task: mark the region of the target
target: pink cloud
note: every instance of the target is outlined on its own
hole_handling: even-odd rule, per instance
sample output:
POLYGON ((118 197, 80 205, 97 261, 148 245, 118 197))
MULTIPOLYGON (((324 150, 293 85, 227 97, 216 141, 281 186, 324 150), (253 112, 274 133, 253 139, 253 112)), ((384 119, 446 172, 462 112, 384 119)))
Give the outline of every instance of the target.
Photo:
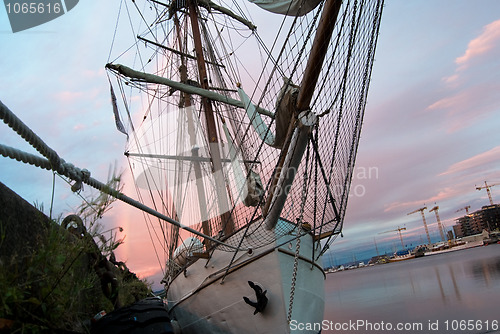
POLYGON ((500 161, 500 146, 494 147, 494 148, 482 153, 476 155, 472 157, 456 163, 452 165, 444 172, 438 175, 444 175, 453 174, 465 171, 492 163, 500 161))
POLYGON ((461 105, 468 102, 471 96, 469 96, 473 93, 469 91, 467 91, 460 94, 455 95, 446 97, 441 99, 427 107, 428 110, 445 109, 451 109, 458 105, 461 105))
POLYGON ((458 84, 459 78, 460 78, 458 74, 455 74, 448 77, 446 77, 442 79, 446 84, 450 85, 454 85, 458 84))
MULTIPOLYGON (((154 281, 157 289, 163 276, 161 267, 165 265, 165 260, 163 252, 163 246, 159 244, 159 237, 161 237, 161 233, 158 222, 153 218, 153 222, 150 222, 151 216, 145 214, 141 211, 124 203, 118 201, 113 204, 113 209, 107 213, 108 218, 116 225, 122 226, 127 236, 124 244, 117 248, 115 252, 116 258, 126 263, 130 270, 134 272, 139 278, 148 280, 149 282, 154 281)), ((137 198, 135 187, 129 170, 126 170, 122 176, 123 187, 122 192, 133 198, 137 198)))
POLYGON ((85 130, 87 128, 85 124, 82 124, 80 123, 75 125, 74 124, 73 129, 74 131, 78 131, 85 130))
POLYGON ((473 110, 477 112, 478 106, 487 106, 496 104, 497 100, 496 94, 500 86, 490 83, 486 84, 479 84, 460 91, 456 94, 449 96, 447 96, 435 102, 426 108, 428 110, 435 110, 446 109, 451 110, 451 115, 458 113, 464 110, 468 111, 473 110), (470 108, 474 107, 474 109, 470 108))
POLYGON ((64 103, 73 102, 74 100, 79 99, 83 97, 83 92, 82 92, 63 91, 54 94, 55 99, 59 101, 64 103))
POLYGON ((455 61, 459 68, 457 69, 461 70, 467 68, 472 61, 476 58, 490 51, 497 43, 500 39, 500 19, 485 26, 482 33, 478 37, 474 39, 469 42, 468 47, 464 54, 456 59, 455 61))
POLYGON ((447 115, 446 130, 449 133, 455 132, 462 129, 470 126, 479 120, 485 117, 497 109, 500 101, 497 93, 500 88, 499 83, 489 82, 478 83, 470 87, 464 87, 457 92, 444 97, 433 103, 425 109, 429 111, 445 111, 447 115))
POLYGON ((455 59, 457 67, 454 74, 442 78, 442 80, 449 88, 457 90, 453 95, 446 97, 430 105, 426 110, 445 109, 454 110, 455 113, 460 115, 458 122, 452 121, 448 127, 448 132, 454 132, 466 126, 468 122, 474 121, 483 112, 488 112, 492 104, 498 105, 497 93, 499 88, 495 81, 491 81, 492 76, 489 74, 495 71, 495 63, 498 57, 500 42, 500 19, 485 26, 481 34, 469 42, 467 49, 463 55, 455 59), (488 110, 481 110, 480 106, 485 106, 488 110), (470 110, 476 111, 472 114, 470 110), (471 88, 471 83, 474 84, 471 88))
MULTIPOLYGON (((446 187, 440 191, 437 195, 432 196, 426 199, 421 199, 413 201, 401 202, 398 201, 390 203, 384 210, 384 212, 388 212, 396 210, 407 210, 408 213, 417 209, 424 206, 423 203, 434 203, 446 200, 452 198, 456 196, 461 192, 456 189, 450 187, 446 187)), ((430 204, 427 208, 431 208, 430 204)))

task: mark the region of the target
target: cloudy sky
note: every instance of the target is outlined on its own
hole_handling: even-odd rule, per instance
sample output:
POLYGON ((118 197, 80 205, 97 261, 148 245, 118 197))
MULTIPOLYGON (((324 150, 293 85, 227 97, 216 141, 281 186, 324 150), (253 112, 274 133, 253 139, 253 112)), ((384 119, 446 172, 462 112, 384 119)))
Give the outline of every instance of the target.
MULTIPOLYGON (((440 218, 449 229, 463 212, 455 212, 467 205, 476 210, 489 203, 486 191, 475 191, 475 185, 500 183, 500 4, 495 0, 466 1, 456 0, 387 0, 383 15, 379 40, 349 206, 345 222, 344 237, 337 240, 332 248, 336 261, 350 260, 357 250, 365 250, 357 258, 375 251, 375 241, 381 252, 389 251, 400 242, 397 233, 378 233, 405 227, 403 237, 406 244, 416 244, 426 239, 420 214, 406 215, 419 207, 439 205, 440 218)), ((119 1, 81 1, 74 9, 53 21, 26 31, 13 34, 4 8, 0 8, 0 39, 2 43, 0 62, 0 99, 66 160, 91 171, 95 179, 106 180, 111 165, 116 165, 119 171, 126 171, 127 165, 123 155, 125 136, 116 130, 109 101, 109 86, 104 68, 109 59, 110 47, 115 27, 119 1)), ((149 235, 140 213, 117 203, 104 220, 107 227, 122 226, 127 239, 117 255, 144 278, 159 270, 158 261, 149 243, 149 235)), ((51 204, 53 174, 1 157, 0 164, 0 180, 31 203, 42 203, 47 214, 51 204)), ((60 178, 56 178, 54 216, 68 214, 81 201, 60 178)), ((31 148, 5 126, 0 123, 0 143, 33 152, 31 148)), ((425 214, 433 241, 439 237, 434 213, 426 210, 425 214)), ((125 192, 134 197, 135 192, 130 182, 125 182, 125 192)), ((494 200, 500 199, 500 186, 491 188, 494 200)))

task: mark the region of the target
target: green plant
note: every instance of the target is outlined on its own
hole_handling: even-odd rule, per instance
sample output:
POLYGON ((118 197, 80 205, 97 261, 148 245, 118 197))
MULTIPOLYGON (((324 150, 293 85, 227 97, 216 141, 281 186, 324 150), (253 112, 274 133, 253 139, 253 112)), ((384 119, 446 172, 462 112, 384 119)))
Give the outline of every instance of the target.
MULTIPOLYGON (((45 232, 40 234, 33 250, 26 255, 20 256, 15 254, 7 258, 0 259, 0 325, 3 318, 15 321, 10 327, 11 332, 34 333, 42 333, 56 329, 83 332, 87 330, 84 324, 100 310, 113 311, 113 304, 103 295, 100 279, 94 270, 96 259, 96 251, 101 257, 110 255, 125 239, 117 237, 124 229, 118 228, 102 232, 103 228, 99 221, 106 211, 110 210, 113 199, 104 194, 98 194, 93 199, 84 201, 77 211, 83 218, 88 237, 80 238, 69 233, 60 226, 60 222, 52 221, 45 232), (109 232, 109 236, 103 236, 109 232)), ((147 282, 140 281, 124 264, 119 267, 114 267, 113 271, 120 282, 119 297, 124 306, 147 296, 151 290, 147 282)), ((0 218, 0 246, 5 237, 4 221, 0 218)), ((120 178, 113 174, 109 185, 119 187, 120 178)), ((40 214, 40 224, 48 219, 40 214)))
POLYGON ((54 225, 49 228, 47 235, 39 240, 38 246, 33 253, 21 259, 12 256, 9 263, 4 263, 4 267, 9 269, 0 272, 0 290, 4 293, 0 294, 1 318, 15 319, 17 328, 36 333, 43 330, 56 328, 60 329, 73 330, 78 327, 82 328, 81 324, 103 307, 109 307, 109 303, 100 293, 97 277, 88 270, 88 260, 84 254, 88 246, 75 240, 65 233, 61 233, 59 226, 54 225))

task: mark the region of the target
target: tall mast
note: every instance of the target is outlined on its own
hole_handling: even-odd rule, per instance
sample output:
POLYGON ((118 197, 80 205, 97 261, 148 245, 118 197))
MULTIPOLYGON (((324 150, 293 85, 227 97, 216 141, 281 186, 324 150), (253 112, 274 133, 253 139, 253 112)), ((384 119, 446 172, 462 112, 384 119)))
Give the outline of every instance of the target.
MULTIPOLYGON (((217 131, 214 114, 211 102, 207 97, 201 97, 202 104, 205 116, 209 146, 212 159, 216 188, 216 193, 219 210, 221 214, 221 228, 226 236, 230 234, 234 231, 234 224, 230 212, 228 196, 226 190, 226 184, 224 179, 217 131)), ((188 0, 189 15, 191 23, 197 61, 201 88, 208 90, 209 86, 207 73, 203 50, 198 19, 198 12, 196 4, 194 0, 188 0)))
MULTIPOLYGON (((208 221, 207 207, 207 203, 205 191, 203 183, 203 176, 201 170, 200 162, 195 159, 199 157, 199 149, 197 146, 193 115, 192 110, 191 95, 187 93, 181 93, 181 103, 186 112, 188 132, 189 136, 192 156, 195 158, 192 163, 195 175, 196 183, 200 214, 202 221, 202 230, 205 235, 212 235, 210 225, 208 221)), ((181 82, 186 83, 188 79, 187 70, 185 62, 185 57, 181 54, 180 61, 181 59, 180 74, 181 82)), ((183 51, 180 23, 176 12, 174 15, 174 23, 176 28, 179 47, 179 51, 183 51)), ((210 244, 209 240, 205 238, 205 245, 208 250, 210 244)))

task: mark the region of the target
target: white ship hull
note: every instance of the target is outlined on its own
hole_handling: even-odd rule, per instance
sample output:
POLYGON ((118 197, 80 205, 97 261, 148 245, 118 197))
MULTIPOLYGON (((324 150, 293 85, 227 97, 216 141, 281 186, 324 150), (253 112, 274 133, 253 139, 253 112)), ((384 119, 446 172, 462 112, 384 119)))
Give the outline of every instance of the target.
POLYGON ((173 280, 167 291, 170 312, 180 325, 183 334, 200 333, 308 333, 297 329, 308 324, 320 324, 324 314, 324 287, 325 273, 319 265, 311 260, 313 252, 313 235, 305 234, 301 239, 296 282, 292 310, 291 327, 288 323, 287 318, 290 301, 290 294, 295 256, 296 242, 293 235, 287 235, 268 245, 250 253, 239 252, 231 268, 222 282, 227 267, 234 253, 216 250, 205 268, 206 259, 199 259, 173 280), (254 315, 255 308, 245 302, 243 296, 256 301, 255 291, 249 286, 248 280, 258 284, 267 292, 268 303, 263 312, 254 315), (274 246, 284 244, 278 248, 274 246))

